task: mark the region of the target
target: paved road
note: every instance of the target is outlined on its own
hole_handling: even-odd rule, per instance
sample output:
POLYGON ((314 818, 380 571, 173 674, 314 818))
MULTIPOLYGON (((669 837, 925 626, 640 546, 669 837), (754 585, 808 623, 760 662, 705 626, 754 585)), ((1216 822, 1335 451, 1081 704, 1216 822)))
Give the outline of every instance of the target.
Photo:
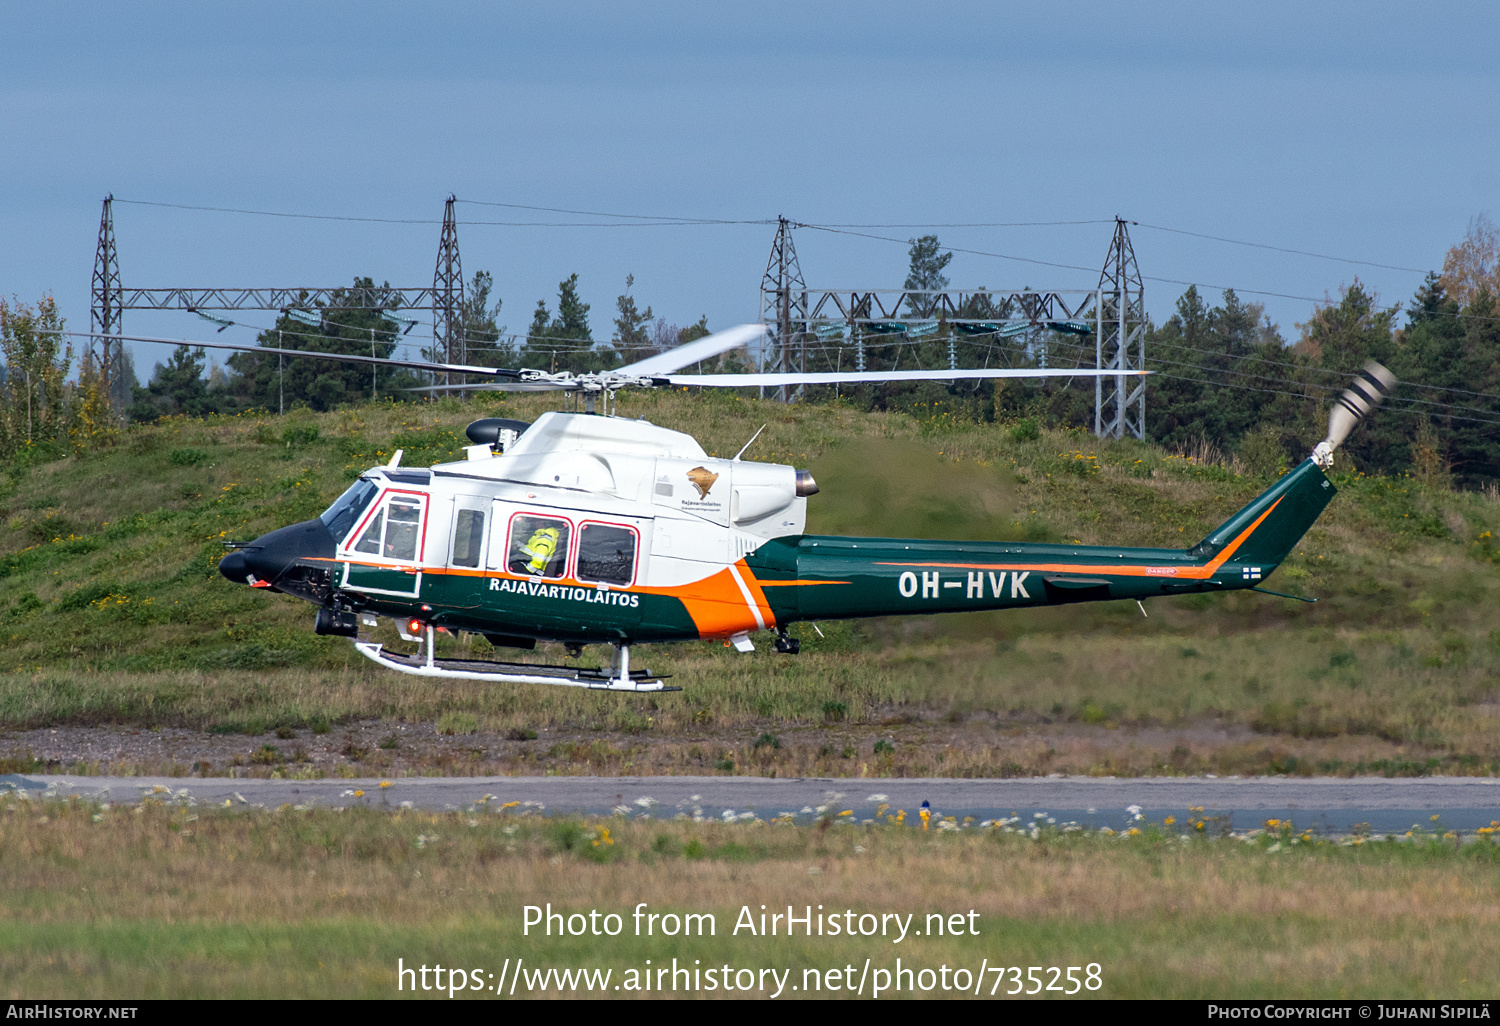
POLYGON ((1126 807, 1139 805, 1149 820, 1200 806, 1211 812, 1232 814, 1235 827, 1257 825, 1267 817, 1287 815, 1299 823, 1341 830, 1366 821, 1377 830, 1405 829, 1438 813, 1444 825, 1467 830, 1500 818, 1500 778, 1032 778, 1001 780, 706 777, 548 777, 396 778, 384 789, 378 779, 294 781, 215 778, 127 778, 0 775, 0 791, 12 786, 128 803, 157 787, 186 792, 197 802, 272 806, 313 802, 336 807, 356 803, 397 807, 404 802, 432 810, 463 807, 489 794, 499 801, 537 802, 548 812, 606 812, 619 805, 664 816, 699 809, 703 815, 718 818, 727 810, 768 815, 831 804, 860 811, 871 810, 878 799, 912 812, 925 799, 944 813, 982 816, 1046 813, 1055 819, 1111 825, 1124 819, 1126 807), (354 789, 367 792, 361 799, 346 794, 354 789))

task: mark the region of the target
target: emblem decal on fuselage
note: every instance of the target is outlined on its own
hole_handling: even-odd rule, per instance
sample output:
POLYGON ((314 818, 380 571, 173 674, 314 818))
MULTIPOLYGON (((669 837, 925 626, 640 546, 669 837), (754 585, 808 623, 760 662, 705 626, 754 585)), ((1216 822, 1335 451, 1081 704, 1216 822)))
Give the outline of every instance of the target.
POLYGON ((700 466, 686 472, 686 476, 697 490, 701 499, 706 498, 719 475, 700 466))

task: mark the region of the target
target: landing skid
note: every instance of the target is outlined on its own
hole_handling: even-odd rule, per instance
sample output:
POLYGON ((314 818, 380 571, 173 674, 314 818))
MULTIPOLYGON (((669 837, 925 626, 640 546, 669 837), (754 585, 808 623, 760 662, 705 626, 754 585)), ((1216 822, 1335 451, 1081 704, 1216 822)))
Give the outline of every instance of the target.
POLYGON ((597 690, 635 692, 681 691, 682 688, 665 686, 660 675, 652 675, 649 670, 629 670, 628 647, 617 646, 616 665, 606 670, 561 666, 505 663, 488 661, 434 658, 430 636, 423 651, 412 655, 385 652, 381 644, 370 642, 355 642, 355 648, 363 655, 380 665, 397 672, 424 677, 491 681, 505 683, 543 684, 589 688, 597 690))

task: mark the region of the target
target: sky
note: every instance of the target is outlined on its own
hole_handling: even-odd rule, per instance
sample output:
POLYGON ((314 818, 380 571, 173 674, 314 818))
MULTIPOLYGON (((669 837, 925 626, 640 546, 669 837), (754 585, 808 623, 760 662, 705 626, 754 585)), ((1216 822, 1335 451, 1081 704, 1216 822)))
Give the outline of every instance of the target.
MULTIPOLYGON (((855 3, 637 3, 5 4, 0 87, 0 293, 29 303, 50 291, 75 329, 85 329, 101 199, 113 193, 121 275, 127 286, 337 286, 363 274, 404 287, 431 284, 444 199, 457 195, 463 271, 492 273, 504 326, 524 331, 539 298, 555 309, 558 281, 577 271, 596 337, 605 339, 627 274, 639 303, 678 325, 706 316, 714 329, 753 320, 775 227, 765 224, 622 226, 620 220, 485 206, 484 202, 624 214, 761 222, 784 216, 806 225, 1094 222, 1020 227, 860 228, 889 242, 803 226, 793 236, 809 287, 900 288, 908 266, 905 239, 932 231, 957 252, 947 272, 955 287, 1093 288, 1118 216, 1128 218, 1152 319, 1166 319, 1187 281, 1259 302, 1290 339, 1314 304, 1359 277, 1388 304, 1404 303, 1479 213, 1500 214, 1499 6, 1482 3, 880 3, 855 3), (342 221, 224 213, 147 203, 389 220, 342 221), (1204 239, 1184 231, 1367 262, 1349 263, 1204 239), (546 220, 546 227, 478 223, 546 220)), ((185 312, 126 312, 126 333, 208 338, 214 327, 185 312)), ((143 378, 165 349, 137 350, 143 378)), ((236 326, 217 338, 249 342, 254 331, 236 326)), ((237 318, 264 327, 273 312, 237 318)))

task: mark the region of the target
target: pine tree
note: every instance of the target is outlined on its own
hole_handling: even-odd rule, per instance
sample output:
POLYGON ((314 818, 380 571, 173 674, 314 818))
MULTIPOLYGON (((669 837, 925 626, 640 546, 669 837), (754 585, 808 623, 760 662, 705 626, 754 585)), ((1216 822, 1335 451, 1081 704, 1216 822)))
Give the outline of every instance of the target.
MULTIPOLYGON (((1294 350, 1312 366, 1351 377, 1368 361, 1380 362, 1399 376, 1402 369, 1395 343, 1394 320, 1400 307, 1379 308, 1377 296, 1356 279, 1342 293, 1338 302, 1320 307, 1302 327, 1302 336, 1294 350)), ((1369 472, 1388 471, 1407 464, 1410 454, 1409 425, 1394 423, 1398 418, 1376 416, 1366 423, 1341 446, 1340 452, 1353 459, 1356 465, 1369 472)), ((1326 423, 1326 407, 1337 392, 1308 391, 1316 398, 1310 399, 1305 417, 1314 425, 1312 433, 1320 435, 1321 423, 1326 423)), ((1330 386, 1326 373, 1315 376, 1318 384, 1330 386)))
POLYGON ((137 422, 151 422, 162 416, 181 414, 199 417, 233 407, 232 398, 221 392, 216 394, 208 389, 202 375, 206 359, 204 348, 176 347, 166 364, 156 364, 151 380, 145 388, 137 386, 133 389, 132 403, 127 411, 130 419, 137 422))
POLYGON ((469 363, 476 366, 503 367, 515 366, 516 348, 505 334, 505 328, 497 323, 504 302, 497 297, 492 308, 487 306, 493 286, 493 277, 488 271, 478 271, 474 275, 467 289, 460 311, 469 363))
POLYGON ((643 359, 650 355, 651 341, 649 328, 653 317, 652 307, 648 306, 643 312, 638 309, 635 299, 630 293, 634 283, 633 274, 627 274, 626 289, 617 299, 617 315, 614 320, 615 328, 611 341, 617 356, 622 362, 629 363, 643 359))
MULTIPOLYGON (((909 270, 903 286, 908 292, 937 292, 947 288, 949 280, 943 272, 954 257, 951 252, 941 253, 937 235, 926 235, 910 241, 909 258, 909 270)), ((917 316, 924 317, 930 316, 933 308, 932 302, 926 297, 908 297, 906 304, 908 310, 917 316)))
MULTIPOLYGON (((235 373, 229 388, 242 405, 277 411, 300 403, 321 411, 372 398, 410 400, 414 394, 406 389, 421 383, 410 371, 385 365, 376 366, 246 352, 233 355, 226 361, 235 373)), ((389 302, 376 309, 367 307, 365 296, 375 290, 377 303, 383 298, 370 277, 355 277, 352 294, 336 289, 327 307, 314 310, 322 316, 319 326, 309 326, 283 313, 272 328, 257 336, 260 347, 314 350, 335 353, 390 358, 396 347, 397 323, 384 316, 384 309, 398 309, 400 296, 388 291, 389 302)), ((388 283, 378 288, 389 290, 388 283)))
POLYGON ((615 354, 612 349, 595 350, 588 320, 590 305, 582 301, 578 294, 578 276, 576 272, 559 283, 557 316, 550 319, 545 300, 539 300, 521 359, 523 366, 550 371, 583 373, 605 369, 614 364, 615 354))

